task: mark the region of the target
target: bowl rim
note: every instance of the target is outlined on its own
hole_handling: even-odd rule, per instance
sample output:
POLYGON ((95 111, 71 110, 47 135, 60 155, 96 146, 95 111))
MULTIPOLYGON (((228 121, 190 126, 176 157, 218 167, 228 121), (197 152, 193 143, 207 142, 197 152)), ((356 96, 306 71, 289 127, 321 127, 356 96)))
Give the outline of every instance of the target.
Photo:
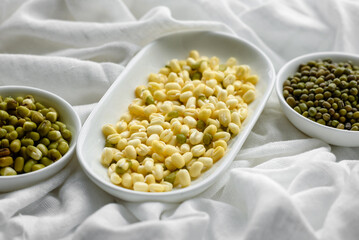
MULTIPOLYGON (((16 175, 6 176, 0 176, 0 180, 19 179, 23 179, 30 178, 34 175, 37 175, 51 170, 55 168, 72 155, 76 148, 77 142, 81 127, 81 121, 78 115, 74 109, 71 104, 70 104, 65 100, 61 97, 49 91, 42 89, 28 86, 10 85, 0 86, 0 91, 5 90, 18 91, 16 90, 25 91, 32 91, 28 94, 34 94, 39 93, 44 96, 50 100, 54 100, 66 106, 69 110, 74 119, 74 132, 71 132, 73 137, 70 144, 71 145, 67 153, 58 160, 52 164, 36 171, 33 171, 28 173, 24 173, 16 175)), ((35 97, 36 100, 36 96, 35 97)))
POLYGON ((308 124, 313 125, 326 131, 332 132, 332 134, 347 134, 355 136, 355 135, 359 135, 359 131, 352 131, 343 129, 339 129, 320 124, 309 119, 303 116, 290 107, 284 99, 282 92, 283 87, 283 83, 290 75, 284 76, 284 73, 288 68, 297 65, 298 67, 300 63, 307 61, 313 60, 317 60, 321 58, 340 57, 344 58, 347 57, 355 59, 359 62, 359 55, 350 53, 334 51, 326 51, 322 52, 317 52, 301 55, 296 57, 292 59, 282 66, 278 73, 276 77, 276 82, 275 86, 277 95, 280 102, 283 107, 289 110, 292 115, 295 116, 308 124))
MULTIPOLYGON (((93 170, 88 165, 81 151, 81 145, 80 142, 77 146, 77 154, 80 164, 84 171, 97 185, 101 184, 106 189, 117 192, 117 195, 111 194, 122 199, 121 195, 125 194, 131 196, 143 197, 144 198, 138 201, 148 201, 149 197, 154 197, 153 201, 163 201, 157 199, 164 197, 168 197, 172 199, 178 195, 193 192, 197 192, 196 196, 201 192, 200 189, 206 189, 205 187, 208 183, 212 183, 217 179, 216 175, 212 174, 208 176, 202 181, 184 188, 177 189, 166 192, 159 192, 157 193, 136 191, 117 186, 107 181, 95 174, 93 170)), ((137 58, 141 57, 140 54, 146 49, 157 43, 159 41, 168 37, 172 37, 177 35, 190 34, 198 34, 203 33, 222 37, 241 42, 245 46, 250 48, 255 52, 257 52, 259 56, 263 58, 269 68, 268 74, 272 80, 268 82, 268 87, 271 90, 264 96, 267 101, 273 90, 276 78, 276 73, 273 64, 268 56, 258 47, 252 43, 250 41, 232 34, 218 31, 198 30, 189 30, 187 31, 180 31, 173 33, 166 34, 152 41, 137 52, 132 58, 122 73, 118 75, 114 83, 131 67, 137 58)), ((93 117, 92 113, 96 112, 100 104, 107 95, 108 91, 107 91, 98 103, 84 123, 82 130, 85 130, 90 121, 93 117)), ((218 171, 225 171, 233 161, 233 160, 221 164, 218 168, 218 171)), ((264 104, 256 114, 260 115, 266 105, 264 104)), ((81 130, 78 140, 78 142, 82 140, 84 134, 81 130)), ((253 122, 246 126, 252 128, 255 123, 253 122)), ((250 131, 246 134, 249 135, 250 131)), ((247 137, 244 134, 243 137, 247 137)), ((173 200, 169 201, 173 203, 173 200)))

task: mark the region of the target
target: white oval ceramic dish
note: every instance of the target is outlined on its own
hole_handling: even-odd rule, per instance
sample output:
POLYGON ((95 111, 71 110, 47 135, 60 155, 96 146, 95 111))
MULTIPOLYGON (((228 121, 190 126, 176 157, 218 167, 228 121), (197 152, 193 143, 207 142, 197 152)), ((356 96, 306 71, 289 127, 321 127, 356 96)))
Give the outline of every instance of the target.
POLYGON ((342 130, 322 125, 302 116, 289 106, 286 102, 282 94, 283 88, 283 82, 297 71, 299 65, 307 63, 309 61, 329 58, 336 62, 352 61, 352 64, 359 65, 359 56, 347 53, 333 52, 319 52, 300 56, 290 61, 281 68, 277 75, 276 88, 276 92, 278 96, 280 104, 285 114, 292 124, 305 134, 311 137, 320 139, 330 144, 339 146, 350 147, 359 147, 359 131, 354 131, 342 130))
POLYGON ((138 202, 145 201, 179 202, 197 195, 213 184, 220 175, 226 174, 225 172, 244 142, 262 111, 274 85, 275 79, 275 72, 271 62, 258 48, 245 40, 224 34, 212 32, 184 32, 168 35, 157 40, 144 47, 131 61, 100 101, 88 118, 83 127, 78 140, 77 151, 79 161, 85 172, 91 180, 101 188, 114 196, 125 200, 138 202), (134 98, 134 91, 137 85, 146 85, 148 75, 153 72, 157 72, 173 58, 184 59, 188 57, 189 51, 195 49, 202 55, 219 57, 222 63, 230 57, 235 57, 242 64, 250 65, 253 74, 257 74, 260 80, 257 85, 257 99, 250 104, 248 118, 244 121, 241 133, 229 145, 230 151, 209 170, 199 178, 192 182, 191 186, 181 189, 175 189, 169 192, 157 193, 150 193, 138 192, 119 187, 111 183, 107 175, 107 169, 101 165, 100 160, 105 141, 101 131, 102 126, 107 123, 115 124, 123 113, 127 111, 128 106, 134 98))
POLYGON ((3 97, 11 96, 13 97, 29 95, 33 95, 36 100, 49 107, 51 106, 55 108, 59 113, 61 121, 65 123, 67 127, 72 133, 72 140, 71 140, 68 152, 60 159, 54 163, 40 170, 33 172, 11 176, 0 176, 0 192, 7 192, 16 190, 27 187, 44 180, 54 175, 62 169, 71 159, 74 153, 77 140, 80 131, 81 125, 80 119, 70 104, 60 97, 50 92, 36 88, 19 86, 0 86, 0 95, 3 97))

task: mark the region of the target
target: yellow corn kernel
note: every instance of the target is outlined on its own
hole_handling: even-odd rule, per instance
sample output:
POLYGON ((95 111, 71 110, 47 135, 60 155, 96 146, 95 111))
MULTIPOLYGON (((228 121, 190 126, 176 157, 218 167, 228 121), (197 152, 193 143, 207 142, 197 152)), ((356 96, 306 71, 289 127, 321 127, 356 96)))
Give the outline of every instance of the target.
POLYGON ((193 155, 192 152, 188 151, 189 152, 185 152, 182 156, 185 162, 185 164, 186 164, 192 160, 193 159, 193 155))
POLYGON ((156 90, 153 95, 154 99, 160 101, 165 101, 167 97, 167 96, 164 90, 156 90))
POLYGON ((238 104, 238 100, 235 98, 230 98, 232 99, 228 99, 226 102, 227 107, 230 109, 234 109, 236 108, 238 104))
POLYGON ((218 140, 213 143, 213 147, 216 148, 218 146, 219 146, 223 147, 226 151, 227 147, 227 142, 223 140, 218 140))
POLYGON ((259 79, 257 75, 250 75, 252 76, 248 76, 245 80, 247 82, 249 82, 253 84, 254 85, 256 85, 258 81, 258 79, 259 79))
POLYGON ((212 96, 214 93, 214 89, 208 86, 206 86, 203 92, 204 93, 206 97, 212 96))
POLYGON ((169 156, 173 155, 175 153, 179 152, 179 148, 178 150, 175 146, 170 145, 166 145, 163 153, 165 154, 163 155, 169 156))
POLYGON ((118 152, 114 152, 113 155, 113 161, 114 159, 117 163, 120 159, 124 158, 124 156, 123 151, 122 153, 119 149, 118 152))
POLYGON ((201 161, 197 161, 193 163, 189 169, 189 173, 192 178, 196 178, 201 175, 201 171, 202 171, 204 165, 203 164, 201 161))
POLYGON ((122 186, 126 188, 130 188, 129 189, 131 188, 133 184, 131 175, 128 173, 124 173, 122 176, 122 186))
POLYGON ((157 153, 153 153, 151 157, 152 157, 152 160, 153 158, 155 162, 162 162, 160 163, 164 162, 165 159, 163 155, 157 153))
POLYGON ((122 181, 121 177, 115 172, 113 172, 110 176, 110 181, 114 184, 119 185, 122 181))
POLYGON ((139 165, 137 169, 137 173, 138 173, 144 176, 148 173, 147 172, 144 166, 143 165, 139 165))
POLYGON ((204 92, 206 85, 202 83, 200 84, 196 87, 195 88, 193 91, 193 96, 197 98, 204 92))
POLYGON ((138 161, 134 159, 130 159, 131 165, 131 169, 132 171, 136 171, 136 173, 139 166, 139 162, 138 161))
POLYGON ((183 188, 189 186, 191 182, 191 180, 189 172, 185 169, 181 169, 177 172, 176 176, 175 183, 183 188))
POLYGON ((250 69, 248 65, 240 65, 238 68, 237 73, 236 71, 236 76, 238 79, 243 80, 247 78, 249 73, 250 69))
POLYGON ((205 134, 207 133, 213 136, 217 131, 217 127, 213 124, 210 124, 210 125, 206 127, 203 133, 205 134))
POLYGON ((217 132, 217 133, 213 135, 213 137, 212 141, 223 140, 227 142, 229 141, 231 137, 230 133, 226 132, 217 132))
POLYGON ((237 60, 233 57, 231 57, 226 61, 226 65, 231 67, 237 64, 237 60))
POLYGON ((101 157, 101 162, 103 165, 108 167, 111 163, 113 159, 113 153, 112 148, 107 147, 106 146, 103 150, 101 157))
POLYGON ((198 131, 195 129, 195 131, 192 131, 194 132, 190 135, 189 140, 192 145, 195 145, 200 143, 204 140, 203 139, 204 134, 203 133, 198 131))
POLYGON ((150 173, 150 171, 151 173, 154 167, 154 160, 151 158, 145 158, 145 159, 142 164, 143 164, 143 165, 145 168, 146 172, 150 173))
POLYGON ((128 141, 128 145, 131 145, 136 148, 137 147, 141 144, 141 143, 140 139, 132 139, 134 140, 130 140, 128 141))
POLYGON ((203 109, 201 109, 198 114, 198 118, 199 120, 203 120, 205 123, 211 115, 212 113, 211 109, 205 108, 203 109))
POLYGON ((161 184, 164 188, 163 192, 164 191, 165 192, 171 191, 173 187, 174 186, 170 183, 166 181, 162 182, 161 184))
POLYGON ((165 158, 164 162, 166 167, 169 171, 173 171, 177 169, 172 163, 172 160, 170 156, 166 158, 165 158))
POLYGON ((116 134, 117 132, 115 128, 112 124, 105 124, 102 128, 102 132, 105 137, 106 137, 112 134, 116 134))
POLYGON ((128 108, 130 113, 131 114, 135 116, 144 116, 144 108, 136 104, 130 104, 128 108))
POLYGON ((149 192, 163 192, 164 190, 164 186, 160 184, 156 183, 151 183, 153 184, 149 184, 149 192))
POLYGON ((191 50, 189 54, 189 57, 193 58, 194 60, 198 60, 200 56, 197 50, 191 50))
POLYGON ((231 121, 231 114, 229 110, 227 109, 220 109, 218 115, 218 119, 223 126, 227 127, 228 125, 231 121))
POLYGON ((145 181, 147 184, 151 184, 156 183, 155 178, 153 174, 148 174, 147 176, 146 174, 145 181))
POLYGON ((163 179, 164 178, 163 176, 164 168, 163 170, 163 165, 161 164, 156 163, 153 170, 152 169, 152 173, 157 181, 159 181, 163 179))
POLYGON ((126 130, 127 128, 127 124, 126 122, 122 120, 123 121, 118 121, 116 124, 116 130, 119 134, 120 133, 126 130))
POLYGON ((169 62, 169 66, 173 72, 178 73, 181 71, 181 68, 179 63, 177 59, 173 59, 169 62))
POLYGON ((156 140, 155 139, 152 143, 152 149, 154 152, 160 154, 158 155, 163 155, 164 153, 164 152, 166 145, 164 142, 156 140))
POLYGON ((230 131, 233 135, 237 135, 240 131, 240 129, 238 125, 234 123, 230 123, 228 126, 228 127, 230 131))
POLYGON ((116 148, 122 151, 128 144, 126 139, 125 138, 121 138, 117 144, 116 148))
POLYGON ((213 162, 217 162, 218 160, 224 156, 225 151, 223 147, 219 146, 217 146, 214 150, 211 157, 212 157, 213 161, 213 162))
POLYGON ((211 148, 209 149, 205 152, 203 156, 206 157, 212 157, 213 151, 214 153, 214 148, 211 148))
POLYGON ((120 134, 116 133, 112 134, 111 134, 107 136, 107 142, 111 144, 116 145, 121 138, 120 134))
POLYGON ((147 183, 143 182, 135 182, 133 186, 133 187, 135 191, 148 192, 149 190, 149 185, 147 183))
POLYGON ((185 124, 190 128, 195 128, 197 124, 197 122, 194 118, 190 116, 186 116, 184 119, 184 124, 185 124))
POLYGON ((125 147, 124 152, 125 156, 130 159, 136 159, 137 155, 135 148, 131 145, 129 145, 125 147))
POLYGON ((171 158, 171 162, 175 167, 180 169, 180 168, 184 167, 185 163, 185 161, 183 157, 180 153, 176 153, 172 155, 171 158))
POLYGON ((159 140, 159 138, 160 140, 159 135, 155 134, 153 134, 149 136, 146 141, 146 145, 148 146, 152 146, 152 142, 155 140, 159 140))
POLYGON ((173 134, 172 130, 168 129, 167 129, 163 131, 162 132, 160 135, 160 140, 164 141, 162 142, 168 143, 172 138, 173 134))
POLYGON ((238 111, 240 118, 241 122, 243 122, 246 118, 248 114, 248 109, 246 108, 240 108, 238 111))
POLYGON ((252 90, 248 90, 243 96, 243 100, 247 103, 251 103, 255 98, 255 91, 251 89, 252 90))
POLYGON ((134 133, 130 136, 130 140, 137 139, 138 139, 142 142, 146 142, 147 138, 147 133, 145 132, 135 132, 137 133, 134 133))
POLYGON ((165 89, 166 91, 175 90, 181 90, 181 86, 176 82, 170 82, 165 84, 165 89))
POLYGON ((136 147, 136 151, 139 156, 145 156, 150 152, 150 148, 146 145, 145 144, 141 144, 136 147))
POLYGON ((151 104, 147 106, 144 108, 144 113, 145 117, 148 117, 152 114, 157 112, 157 107, 153 104, 151 104))
POLYGON ((201 157, 196 160, 202 163, 204 168, 208 169, 212 167, 213 163, 213 159, 210 157, 201 157))
POLYGON ((236 79, 235 75, 232 74, 228 74, 224 79, 223 81, 223 85, 225 88, 229 85, 231 85, 235 83, 236 79))
POLYGON ((201 144, 197 145, 193 147, 192 147, 191 151, 194 157, 198 157, 202 156, 205 152, 206 151, 205 147, 201 144))
POLYGON ((148 127, 147 130, 147 135, 150 136, 154 134, 158 135, 159 137, 162 131, 163 131, 163 127, 160 125, 152 125, 148 127))

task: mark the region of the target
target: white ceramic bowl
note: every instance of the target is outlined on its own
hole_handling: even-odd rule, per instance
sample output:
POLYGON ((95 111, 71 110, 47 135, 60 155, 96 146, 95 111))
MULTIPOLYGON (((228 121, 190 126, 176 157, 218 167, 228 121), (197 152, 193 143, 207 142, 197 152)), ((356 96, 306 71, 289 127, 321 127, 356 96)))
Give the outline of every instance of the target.
POLYGON ((330 144, 339 146, 350 147, 359 147, 359 131, 354 131, 342 130, 322 125, 315 122, 304 117, 298 113, 287 104, 282 94, 283 88, 283 82, 297 71, 299 64, 305 63, 309 62, 307 61, 330 58, 335 62, 352 61, 354 65, 359 65, 359 56, 351 54, 338 52, 321 52, 304 55, 295 58, 284 65, 277 74, 276 87, 276 92, 278 96, 280 104, 285 114, 292 124, 305 134, 311 137, 320 139, 330 144))
POLYGON ((275 72, 270 60, 256 47, 247 41, 229 35, 212 32, 184 32, 168 35, 157 40, 144 47, 129 63, 125 69, 109 89, 89 116, 82 129, 78 140, 77 151, 79 162, 90 179, 102 189, 116 197, 130 201, 150 201, 179 202, 199 194, 215 182, 217 178, 223 175, 244 142, 258 118, 274 86, 275 78, 275 72), (134 98, 134 91, 137 85, 147 85, 147 78, 150 73, 156 72, 170 60, 174 58, 185 59, 193 48, 198 50, 201 55, 219 57, 222 63, 230 57, 236 57, 240 63, 250 65, 253 73, 258 75, 260 79, 257 85, 257 99, 250 104, 248 118, 244 121, 242 131, 236 138, 231 141, 227 154, 199 178, 192 182, 191 186, 181 189, 175 189, 169 192, 157 193, 150 193, 138 192, 119 187, 111 183, 107 175, 107 169, 101 165, 100 160, 105 141, 101 131, 102 126, 107 123, 116 124, 122 114, 127 111, 128 106, 134 98))
POLYGON ((50 92, 36 88, 19 86, 0 86, 0 95, 3 97, 11 96, 13 97, 29 95, 33 95, 36 100, 42 103, 46 106, 53 106, 59 113, 61 121, 65 123, 67 127, 72 133, 72 140, 71 140, 68 152, 60 159, 54 163, 40 170, 33 172, 11 176, 0 176, 0 192, 7 192, 16 190, 27 187, 44 180, 54 175, 64 167, 71 159, 74 152, 81 126, 81 122, 78 116, 70 104, 58 96, 50 92))

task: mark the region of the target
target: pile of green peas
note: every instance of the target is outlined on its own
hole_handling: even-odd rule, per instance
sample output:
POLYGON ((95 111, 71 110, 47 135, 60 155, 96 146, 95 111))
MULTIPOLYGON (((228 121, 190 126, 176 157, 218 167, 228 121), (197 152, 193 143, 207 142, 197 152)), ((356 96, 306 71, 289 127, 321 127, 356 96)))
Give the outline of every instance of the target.
POLYGON ((359 106, 358 102, 359 80, 359 66, 355 66, 351 61, 335 63, 330 59, 323 59, 325 60, 310 61, 305 64, 301 64, 298 68, 297 72, 284 81, 283 86, 283 95, 287 103, 296 111, 303 116, 320 124, 335 128, 355 131, 359 131, 359 106))
POLYGON ((54 108, 45 106, 41 103, 35 100, 31 94, 24 97, 14 97, 9 96, 4 98, 0 95, 0 176, 5 176, 21 174, 38 170, 48 166, 58 160, 69 150, 69 146, 72 136, 71 132, 63 122, 59 121, 59 114, 54 108))

